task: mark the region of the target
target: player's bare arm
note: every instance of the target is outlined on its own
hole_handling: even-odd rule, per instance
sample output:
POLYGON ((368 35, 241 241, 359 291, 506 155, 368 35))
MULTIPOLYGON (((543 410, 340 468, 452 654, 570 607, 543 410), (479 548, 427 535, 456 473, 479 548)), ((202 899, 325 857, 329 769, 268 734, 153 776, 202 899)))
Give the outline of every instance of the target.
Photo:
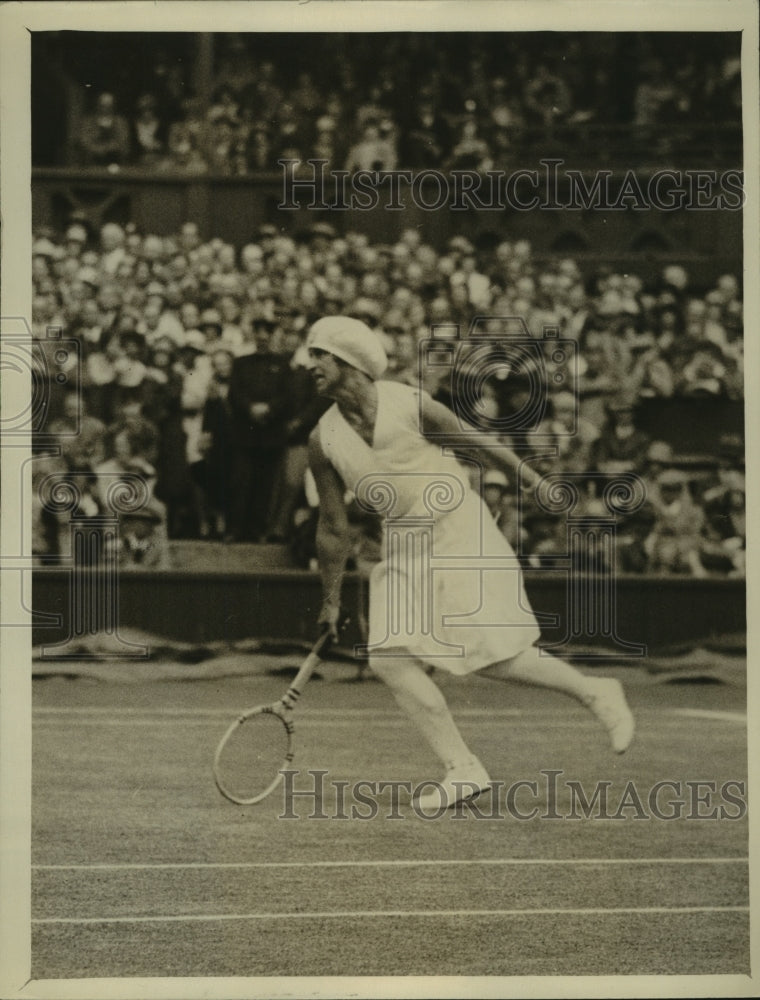
MULTIPOLYGON (((474 435, 467 443, 467 450, 473 453, 487 466, 500 468, 505 472, 514 476, 519 468, 520 474, 520 484, 526 488, 533 488, 538 484, 540 477, 513 451, 502 442, 497 435, 479 429, 467 423, 466 428, 474 435)), ((444 447, 461 447, 461 437, 464 423, 446 406, 436 401, 426 392, 421 392, 422 426, 427 434, 435 434, 436 443, 444 447), (451 434, 450 442, 440 435, 451 434)))
POLYGON ((337 639, 337 631, 342 583, 349 550, 349 529, 344 500, 345 488, 334 468, 326 458, 320 442, 318 426, 309 437, 309 461, 319 497, 319 513, 316 536, 316 549, 322 585, 322 606, 317 624, 327 626, 333 639, 337 639))

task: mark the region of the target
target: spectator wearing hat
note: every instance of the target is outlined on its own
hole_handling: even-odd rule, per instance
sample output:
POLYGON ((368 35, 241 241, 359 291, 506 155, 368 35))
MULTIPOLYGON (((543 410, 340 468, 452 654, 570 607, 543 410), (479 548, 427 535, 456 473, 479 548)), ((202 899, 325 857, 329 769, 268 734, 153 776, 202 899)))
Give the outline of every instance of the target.
POLYGON ((565 556, 567 551, 567 543, 564 525, 559 517, 537 506, 523 507, 519 547, 517 551, 521 565, 526 568, 552 568, 556 566, 557 557, 565 556))
POLYGON ((450 146, 449 128, 443 117, 437 110, 435 103, 427 98, 414 104, 414 116, 405 129, 400 149, 400 165, 405 168, 420 170, 440 166, 444 158, 444 153, 450 146))
POLYGON ((599 428, 603 426, 607 417, 606 404, 619 393, 623 382, 622 373, 615 368, 609 348, 608 337, 603 331, 589 329, 585 336, 578 363, 579 374, 577 384, 580 416, 599 428))
MULTIPOLYGON (((181 350, 171 338, 161 335, 154 342, 150 351, 147 374, 143 385, 141 413, 157 428, 157 443, 154 460, 157 480, 155 491, 166 507, 167 532, 171 538, 194 537, 199 531, 192 504, 192 484, 186 457, 187 439, 183 426, 183 397, 184 383, 188 368, 176 359, 181 350)), ((187 361, 189 355, 195 356, 196 351, 188 351, 185 356, 187 361)))
POLYGON ((204 154, 208 139, 209 126, 202 115, 197 100, 190 98, 183 102, 183 118, 171 124, 169 128, 167 147, 168 155, 161 164, 162 170, 175 171, 189 175, 199 175, 208 172, 208 166, 204 154))
POLYGON ((104 333, 100 309, 96 299, 86 299, 81 305, 77 318, 71 329, 71 334, 80 341, 82 357, 86 358, 93 352, 101 350, 103 346, 104 333))
POLYGON ((500 469, 489 469, 483 472, 480 493, 498 529, 513 548, 517 549, 520 538, 519 516, 513 494, 509 492, 509 483, 506 476, 500 469))
POLYGON ((259 64, 257 76, 252 88, 249 88, 249 98, 254 106, 258 109, 259 116, 264 120, 271 120, 275 118, 283 99, 283 93, 276 81, 276 71, 274 63, 268 59, 259 64))
POLYGON ((33 246, 32 263, 32 279, 35 286, 49 282, 54 278, 72 277, 77 273, 79 260, 67 257, 61 247, 50 244, 53 249, 53 253, 39 253, 39 247, 51 242, 45 239, 35 241, 33 246))
POLYGON ((669 574, 686 574, 699 577, 705 576, 706 572, 699 555, 704 522, 704 512, 691 498, 688 488, 688 478, 682 471, 667 468, 659 476, 656 482, 656 492, 649 495, 655 514, 655 523, 646 543, 650 556, 651 571, 669 574))
MULTIPOLYGON (((71 518, 79 520, 101 517, 108 510, 100 492, 104 485, 96 472, 84 473, 63 471, 61 465, 53 460, 48 459, 44 461, 50 472, 61 474, 61 488, 65 490, 67 482, 75 499, 75 506, 72 511, 53 513, 43 517, 40 525, 45 533, 45 540, 48 546, 45 554, 69 561, 75 556, 72 549, 71 518)), ((77 565, 93 568, 101 565, 102 551, 97 547, 86 546, 77 553, 77 565)), ((111 532, 106 532, 104 538, 107 547, 112 536, 111 532)), ((33 503, 33 517, 35 508, 39 500, 38 496, 33 503)))
POLYGON ((673 80, 666 73, 662 59, 651 57, 639 71, 639 81, 634 94, 634 124, 640 127, 642 136, 650 137, 651 133, 648 127, 668 119, 676 100, 676 92, 673 80))
POLYGON ((710 572, 722 573, 731 576, 744 576, 746 569, 746 497, 743 477, 737 477, 734 482, 728 483, 722 488, 707 491, 702 501, 705 515, 700 552, 701 564, 710 572))
POLYGON ((349 151, 345 164, 344 169, 351 173, 362 170, 383 172, 394 170, 397 164, 397 158, 395 146, 387 134, 383 135, 378 124, 370 123, 363 128, 361 139, 349 151))
POLYGON ((651 442, 647 450, 644 465, 641 474, 653 483, 657 480, 660 474, 666 469, 672 467, 674 460, 674 455, 672 447, 667 442, 656 440, 651 442))
POLYGON ((107 223, 100 230, 100 244, 101 248, 100 267, 104 273, 111 276, 115 275, 118 267, 125 259, 127 255, 125 247, 125 233, 121 226, 114 223, 107 223))
POLYGON ((236 357, 233 363, 230 380, 229 397, 234 429, 233 437, 234 447, 233 495, 230 530, 235 541, 257 541, 266 537, 272 482, 286 442, 285 423, 291 407, 289 366, 286 359, 270 351, 270 340, 276 324, 263 318, 252 322, 256 352, 236 357))
POLYGON ((196 250, 201 245, 201 238, 198 224, 194 222, 186 222, 181 225, 178 236, 178 242, 180 250, 183 254, 190 254, 196 250))
POLYGON ((248 243, 240 250, 240 265, 244 276, 255 279, 261 277, 264 273, 264 253, 261 247, 256 243, 248 243))
POLYGON ((65 235, 65 241, 63 251, 65 256, 78 259, 86 247, 88 242, 88 234, 85 226, 79 223, 74 223, 67 228, 65 235))
POLYGON ((486 311, 491 306, 491 280, 484 274, 480 273, 477 269, 476 257, 473 251, 462 256, 458 270, 451 275, 450 281, 452 288, 457 285, 464 285, 467 289, 468 300, 475 310, 486 311))
POLYGON ((679 371, 698 347, 700 342, 687 333, 682 309, 679 302, 672 293, 665 292, 660 295, 654 310, 654 330, 660 355, 666 360, 674 372, 679 371))
POLYGON ((170 337, 162 335, 154 340, 148 352, 146 376, 143 385, 142 403, 144 415, 156 425, 162 438, 166 429, 165 424, 172 414, 179 412, 184 378, 174 369, 177 344, 170 337))
POLYGON ((230 383, 234 358, 232 349, 224 343, 208 343, 207 350, 211 363, 211 377, 202 415, 202 436, 200 449, 203 455, 202 465, 197 470, 208 514, 211 537, 223 539, 228 536, 233 501, 234 447, 234 421, 229 396, 230 383))
POLYGON ((123 305, 123 293, 117 284, 112 281, 104 281, 100 286, 97 292, 97 299, 100 311, 104 335, 109 335, 116 329, 123 305))
POLYGON ((487 142, 479 135, 477 119, 469 116, 462 125, 460 135, 444 165, 445 170, 465 170, 486 171, 494 167, 490 149, 487 142))
MULTIPOLYGON (((140 416, 155 428, 156 441, 151 453, 151 463, 155 466, 156 483, 155 492, 166 506, 167 531, 170 538, 197 538, 200 532, 198 520, 198 503, 188 464, 188 435, 184 426, 202 409, 207 379, 202 371, 188 381, 188 375, 194 371, 197 358, 204 354, 200 332, 194 331, 190 344, 177 345, 171 338, 161 335, 154 340, 149 357, 150 363, 140 397, 140 416)), ((198 427, 196 438, 201 435, 198 427)))
POLYGON ((163 570, 171 568, 168 545, 166 507, 153 496, 144 508, 121 514, 119 527, 117 561, 120 570, 141 569, 163 570))
POLYGON ((383 323, 383 329, 393 342, 393 351, 389 358, 389 365, 386 377, 395 381, 412 386, 419 385, 419 374, 418 343, 416 337, 407 329, 402 316, 398 313, 390 310, 383 323))
POLYGON ((32 277, 35 290, 40 294, 48 294, 54 289, 55 285, 51 278, 60 274, 60 263, 64 257, 64 252, 53 240, 54 234, 46 227, 37 232, 32 244, 32 277))
POLYGON ((341 152, 336 134, 336 121, 331 115, 321 115, 315 122, 315 136, 312 146, 311 158, 326 160, 326 169, 329 170, 334 168, 341 158, 341 152))
POLYGON ((744 442, 741 435, 730 433, 721 435, 716 457, 717 461, 716 476, 713 482, 708 485, 703 495, 702 501, 704 505, 723 504, 728 493, 735 490, 745 491, 744 453, 744 442))
POLYGON ((724 353, 730 348, 724 319, 726 303, 724 297, 719 290, 715 289, 708 293, 700 304, 702 308, 700 318, 700 338, 718 345, 724 353))
POLYGON ((599 436, 593 443, 590 456, 591 468, 604 473, 612 473, 639 472, 645 464, 647 451, 650 442, 648 436, 636 428, 634 419, 635 399, 628 395, 622 395, 607 404, 608 419, 599 436))
POLYGON ((157 428, 142 416, 141 404, 138 395, 124 399, 116 413, 116 421, 108 429, 106 441, 106 459, 95 468, 101 502, 105 509, 110 509, 108 493, 115 476, 126 473, 138 475, 144 482, 150 498, 154 495, 156 480, 155 464, 159 441, 157 428))
POLYGON ((90 413, 108 425, 113 418, 114 397, 113 387, 116 373, 112 364, 121 353, 118 338, 113 336, 110 341, 102 340, 100 350, 85 352, 82 374, 82 396, 90 413))
POLYGON ((109 166, 126 164, 130 155, 130 140, 128 123, 124 117, 116 113, 113 94, 103 93, 98 96, 95 113, 84 116, 78 138, 78 160, 80 166, 109 166))
POLYGON ((491 82, 492 93, 490 97, 487 124, 487 132, 496 165, 503 167, 508 163, 514 146, 519 142, 525 126, 525 119, 519 98, 508 94, 506 79, 498 77, 491 82))
POLYGON ((632 359, 632 363, 627 381, 630 389, 640 398, 669 398, 674 393, 674 377, 670 366, 661 353, 654 336, 651 332, 646 332, 631 339, 629 343, 632 359))
POLYGON ((523 100, 527 119, 531 123, 543 126, 548 132, 565 120, 572 106, 572 96, 565 80, 558 74, 552 71, 546 63, 539 63, 524 89, 523 100))
POLYGON ((136 331, 133 318, 125 314, 120 319, 116 338, 111 345, 111 363, 114 375, 112 387, 112 399, 111 404, 114 410, 118 409, 122 401, 136 398, 142 400, 144 383, 147 375, 147 346, 145 336, 136 331))
POLYGON ((302 158, 291 156, 289 150, 296 149, 300 151, 306 151, 306 134, 302 123, 304 119, 299 119, 292 104, 286 101, 280 106, 272 137, 272 145, 273 149, 272 156, 275 163, 278 159, 293 158, 302 158))
POLYGON ((203 335, 207 350, 212 345, 218 342, 222 331, 222 318, 218 309, 214 308, 209 308, 202 311, 199 315, 196 325, 203 335))
POLYGON ((449 295, 449 310, 452 321, 459 327, 462 332, 469 329, 470 324, 474 314, 474 310, 469 297, 469 292, 467 284, 452 284, 449 295))
POLYGON ((308 443, 309 435, 329 404, 317 394, 312 375, 312 364, 299 332, 292 330, 287 334, 284 357, 288 360, 290 371, 289 381, 291 402, 285 426, 285 447, 276 473, 271 497, 267 533, 270 541, 281 542, 291 537, 294 527, 294 516, 304 491, 304 482, 308 467, 308 443))
POLYGON ((211 377, 211 364, 207 351, 207 342, 200 330, 190 330, 185 333, 184 339, 177 352, 178 360, 174 367, 183 377, 182 404, 185 414, 197 414, 201 410, 207 397, 209 384, 211 377))
POLYGON ((222 295, 218 300, 218 312, 220 316, 221 326, 219 337, 220 341, 234 351, 238 350, 244 343, 244 338, 241 325, 241 307, 233 294, 222 295))
POLYGON ((56 437, 60 448, 60 453, 68 471, 73 472, 92 472, 105 458, 106 427, 104 423, 87 412, 86 404, 78 391, 69 391, 64 398, 61 416, 51 421, 47 433, 56 437))
POLYGON ((180 314, 182 302, 182 292, 178 285, 172 282, 165 284, 156 281, 150 283, 146 290, 147 298, 146 309, 158 308, 159 317, 151 332, 151 339, 162 336, 169 336, 178 343, 182 341, 185 330, 180 314))
POLYGON ((151 94, 143 94, 137 99, 136 114, 132 124, 133 141, 136 163, 140 166, 151 169, 157 165, 165 145, 164 124, 158 116, 156 98, 151 94))
POLYGON ((208 116, 208 127, 205 137, 205 146, 201 151, 211 173, 220 176, 228 176, 234 173, 235 158, 238 153, 238 140, 237 131, 239 124, 236 105, 225 102, 216 105, 210 109, 208 116))
POLYGON ((371 329, 376 330, 379 324, 382 308, 378 302, 368 297, 361 296, 355 300, 346 313, 352 317, 361 320, 368 325, 371 329))
POLYGON ((181 303, 178 313, 178 317, 184 332, 194 329, 200 329, 204 332, 201 322, 201 313, 196 303, 187 299, 181 303))
MULTIPOLYGON (((61 553, 59 547, 59 531, 62 535, 60 522, 64 521, 64 516, 55 514, 43 502, 42 484, 48 476, 64 477, 67 473, 67 467, 63 458, 57 453, 54 445, 34 446, 34 459, 31 469, 31 496, 30 509, 32 550, 35 565, 44 565, 56 561, 61 553)), ((69 516, 65 515, 66 527, 70 524, 69 516)))
POLYGON ((676 387, 678 394, 689 397, 715 397, 726 396, 729 378, 729 374, 723 353, 718 345, 710 342, 704 342, 697 346, 689 359, 681 368, 676 387))
POLYGON ((258 228, 255 241, 261 249, 264 257, 268 257, 274 250, 274 242, 278 234, 278 229, 273 223, 262 223, 258 228))
POLYGON ((276 162, 269 127, 263 120, 255 120, 250 122, 247 134, 243 153, 248 171, 253 173, 270 171, 275 168, 276 162))
POLYGON ((630 574, 645 574, 651 572, 651 547, 647 542, 656 522, 656 515, 651 503, 646 503, 627 517, 622 518, 615 536, 615 569, 617 573, 630 574))
POLYGON ((578 413, 578 400, 572 392, 562 391, 549 397, 550 415, 538 428, 538 433, 547 444, 556 449, 557 458, 550 460, 552 466, 566 472, 576 473, 588 470, 591 466, 592 449, 600 434, 600 429, 578 413))

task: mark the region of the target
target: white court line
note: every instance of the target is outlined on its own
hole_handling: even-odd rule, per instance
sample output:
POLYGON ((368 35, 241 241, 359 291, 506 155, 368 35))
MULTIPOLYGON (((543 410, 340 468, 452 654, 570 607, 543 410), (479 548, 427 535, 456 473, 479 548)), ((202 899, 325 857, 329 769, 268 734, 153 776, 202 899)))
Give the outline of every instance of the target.
POLYGON ((696 857, 658 858, 610 858, 548 859, 526 858, 509 859, 505 858, 489 859, 416 859, 338 860, 275 862, 246 862, 210 863, 200 862, 176 863, 114 863, 31 865, 34 870, 63 871, 146 870, 266 869, 299 868, 370 868, 454 866, 548 866, 577 865, 600 866, 623 865, 648 865, 747 864, 748 857, 696 857))
MULTIPOLYGON (((128 714, 117 708, 97 711, 99 712, 59 709, 34 710, 33 721, 34 726, 52 727, 70 725, 73 717, 78 727, 92 726, 139 727, 176 726, 200 726, 217 725, 220 719, 230 722, 240 714, 241 709, 200 709, 167 713, 151 710, 138 714, 128 714)), ((369 720, 382 722, 386 726, 409 727, 409 722, 405 716, 393 711, 376 713, 366 709, 333 712, 308 709, 298 715, 298 728, 354 726, 359 722, 369 720)), ((467 710, 454 712, 455 717, 463 721, 477 721, 482 724, 500 724, 506 720, 523 722, 528 721, 518 709, 503 709, 494 711, 467 710)), ((556 726, 569 724, 570 720, 557 720, 556 726)), ((578 720, 572 720, 574 726, 578 720)))
MULTIPOLYGON (((157 719, 122 719, 118 718, 82 719, 77 721, 76 725, 79 730, 86 728, 107 727, 167 729, 181 726, 187 728, 193 727, 206 728, 212 725, 219 727, 219 718, 157 719)), ((298 730, 350 727, 356 729, 357 719, 339 719, 309 718, 308 714, 299 715, 297 726, 298 730)), ((43 719, 34 721, 34 726, 39 729, 53 729, 71 724, 61 719, 43 719)), ((381 720, 384 728, 409 728, 409 721, 403 717, 394 716, 381 720)), ((486 716, 478 721, 482 726, 504 724, 505 716, 491 718, 486 716)), ((235 712, 226 714, 225 718, 229 724, 237 717, 235 712)), ((570 725, 569 720, 563 720, 552 727, 559 728, 570 725)), ((511 722, 523 724, 528 720, 511 718, 511 722)), ((453 714, 461 721, 471 721, 458 714, 453 714)), ((577 728, 579 722, 576 718, 573 722, 573 728, 577 728)), ((373 716, 373 721, 377 720, 378 716, 373 716)))
POLYGON ((649 915, 711 913, 749 913, 749 906, 695 906, 691 907, 631 907, 609 908, 569 908, 547 909, 535 908, 476 910, 416 910, 281 912, 241 914, 198 914, 155 916, 132 916, 96 918, 32 918, 32 924, 60 924, 79 925, 143 923, 200 922, 243 920, 271 920, 294 919, 320 921, 328 919, 385 918, 411 917, 417 918, 506 917, 569 915, 573 916, 642 914, 649 915))
POLYGON ((746 713, 733 711, 701 709, 695 708, 678 708, 671 710, 672 714, 691 718, 710 719, 717 721, 729 721, 744 724, 747 722, 747 718, 746 713))
MULTIPOLYGON (((251 705, 222 708, 199 708, 195 707, 158 709, 154 708, 123 708, 119 706, 68 707, 46 706, 33 708, 33 715, 44 717, 64 717, 110 716, 132 719, 145 718, 172 721, 183 721, 189 717, 218 717, 229 718, 252 706, 251 705)), ((337 709, 309 707, 303 714, 316 719, 338 720, 342 718, 365 720, 369 718, 382 720, 407 719, 401 712, 393 710, 374 711, 369 708, 355 708, 337 709)), ((465 718, 510 718, 524 714, 521 710, 508 708, 493 709, 485 708, 479 709, 463 709, 455 711, 457 716, 465 718)), ((259 704, 271 704, 275 703, 263 701, 259 704)))
MULTIPOLYGON (((33 715, 46 722, 73 717, 83 719, 91 717, 95 720, 102 718, 105 722, 114 721, 164 720, 185 722, 193 718, 231 718, 248 706, 233 706, 225 708, 169 707, 164 709, 150 708, 127 708, 120 706, 62 707, 55 706, 33 707, 33 715)), ((394 710, 373 711, 368 708, 351 708, 339 709, 310 707, 303 714, 303 718, 310 718, 315 721, 327 720, 331 721, 373 720, 406 720, 405 716, 394 710)), ((484 707, 455 709, 454 713, 458 718, 486 720, 522 717, 526 718, 548 714, 539 710, 526 711, 513 708, 495 709, 484 707)), ((686 717, 745 723, 747 719, 746 712, 692 708, 673 708, 654 713, 686 717)))

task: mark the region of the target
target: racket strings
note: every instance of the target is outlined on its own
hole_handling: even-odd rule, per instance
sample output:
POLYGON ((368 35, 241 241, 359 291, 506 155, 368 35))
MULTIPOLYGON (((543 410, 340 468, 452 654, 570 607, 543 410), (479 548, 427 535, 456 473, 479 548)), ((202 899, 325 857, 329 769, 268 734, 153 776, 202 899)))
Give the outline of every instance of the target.
POLYGON ((263 710, 237 723, 232 727, 218 753, 215 765, 217 782, 224 793, 235 801, 251 801, 270 792, 280 779, 279 770, 288 765, 292 756, 290 741, 291 725, 278 715, 267 710, 263 710))

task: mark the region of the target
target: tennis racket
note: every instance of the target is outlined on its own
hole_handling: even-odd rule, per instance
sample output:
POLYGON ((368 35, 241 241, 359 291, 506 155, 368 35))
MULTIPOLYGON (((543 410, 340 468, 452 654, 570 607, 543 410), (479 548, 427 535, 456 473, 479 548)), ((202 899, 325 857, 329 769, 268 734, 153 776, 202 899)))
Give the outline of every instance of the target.
POLYGON ((216 749, 213 767, 215 782, 222 795, 236 804, 251 805, 261 802, 279 786, 283 778, 280 771, 290 765, 294 757, 292 713, 301 692, 331 642, 329 632, 325 631, 316 642, 284 695, 274 704, 257 706, 244 712, 230 725, 216 749))

